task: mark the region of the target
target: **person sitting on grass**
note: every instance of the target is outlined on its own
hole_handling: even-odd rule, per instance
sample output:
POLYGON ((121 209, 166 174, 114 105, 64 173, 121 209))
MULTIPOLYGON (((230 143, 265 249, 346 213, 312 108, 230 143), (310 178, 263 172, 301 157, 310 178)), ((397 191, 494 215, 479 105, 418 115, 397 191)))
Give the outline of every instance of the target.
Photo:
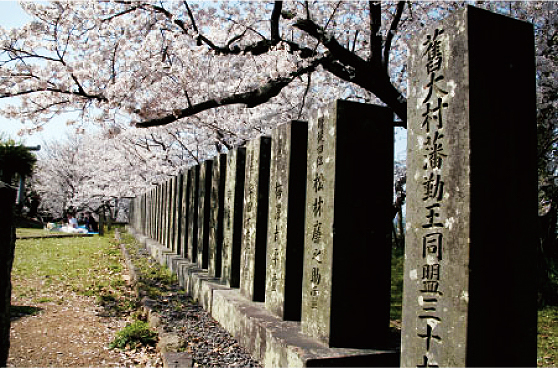
POLYGON ((72 228, 76 228, 78 227, 78 223, 76 218, 74 217, 72 213, 68 213, 67 218, 68 216, 68 226, 72 228))
POLYGON ((92 213, 88 211, 88 212, 85 213, 84 219, 85 225, 90 233, 97 233, 98 231, 98 226, 96 221, 92 215, 92 213))

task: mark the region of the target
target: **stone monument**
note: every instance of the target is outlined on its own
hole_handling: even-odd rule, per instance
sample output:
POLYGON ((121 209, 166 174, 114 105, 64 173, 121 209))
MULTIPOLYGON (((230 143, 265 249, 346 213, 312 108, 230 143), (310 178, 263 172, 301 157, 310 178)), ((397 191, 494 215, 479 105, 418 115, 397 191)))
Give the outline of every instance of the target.
POLYGON ((213 161, 212 159, 203 161, 200 165, 200 170, 198 188, 198 247, 197 264, 200 269, 208 269, 209 230, 211 190, 213 161))
POLYGON ((221 277, 222 259, 224 204, 224 200, 227 154, 220 154, 213 159, 212 183, 211 181, 209 228, 208 263, 208 275, 214 277, 221 277))
POLYGON ((238 288, 240 283, 240 254, 242 235, 243 207, 244 184, 245 178, 245 166, 246 148, 239 147, 228 152, 225 184, 223 230, 222 270, 221 274, 221 278, 225 285, 236 288, 238 288))
POLYGON ((190 183, 188 194, 188 240, 187 244, 188 250, 187 252, 189 260, 193 263, 197 263, 198 247, 198 188, 200 168, 199 164, 190 168, 188 174, 188 180, 190 183))
POLYGON ((407 219, 401 366, 431 367, 439 366, 535 366, 537 353, 537 316, 535 274, 535 260, 537 241, 537 199, 535 67, 533 27, 528 23, 474 8, 468 8, 416 35, 409 59, 407 219))
POLYGON ((302 310, 302 332, 327 344, 331 347, 346 348, 381 348, 386 344, 389 329, 391 236, 393 177, 393 113, 389 108, 339 100, 328 109, 313 115, 309 123, 306 202, 306 222, 303 279, 302 310))
POLYGON ((308 131, 308 123, 300 121, 293 121, 276 128, 272 134, 272 148, 271 152, 268 226, 266 291, 265 304, 267 309, 285 320, 291 320, 300 321, 301 310, 303 257, 305 224, 304 219, 306 206, 305 202, 306 190, 306 162, 308 131))
POLYGON ((266 252, 268 207, 270 150, 271 142, 271 137, 262 136, 247 143, 246 152, 246 165, 244 198, 243 231, 241 251, 240 290, 242 294, 250 300, 263 302, 265 298, 266 252))

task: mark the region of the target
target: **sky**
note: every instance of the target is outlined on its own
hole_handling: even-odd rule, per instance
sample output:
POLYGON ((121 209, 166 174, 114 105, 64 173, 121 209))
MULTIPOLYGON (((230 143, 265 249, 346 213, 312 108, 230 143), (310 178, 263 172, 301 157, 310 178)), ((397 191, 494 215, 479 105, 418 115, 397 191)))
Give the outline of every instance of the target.
MULTIPOLYGON (((17 141, 21 141, 27 145, 35 146, 65 136, 66 131, 70 131, 66 124, 64 117, 52 121, 47 124, 42 132, 20 137, 17 133, 23 125, 17 120, 6 119, 0 116, 0 134, 13 138, 17 141)), ((30 18, 21 8, 17 0, 0 0, 0 25, 7 29, 24 25, 30 18)), ((0 101, 0 108, 9 101, 0 101)))

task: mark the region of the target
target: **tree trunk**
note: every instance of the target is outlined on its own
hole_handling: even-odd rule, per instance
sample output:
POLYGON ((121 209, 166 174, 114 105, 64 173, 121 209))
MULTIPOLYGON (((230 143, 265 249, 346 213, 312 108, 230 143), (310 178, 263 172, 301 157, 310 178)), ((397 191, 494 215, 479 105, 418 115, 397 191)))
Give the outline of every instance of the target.
POLYGON ((15 247, 14 208, 17 191, 5 185, 0 180, 0 366, 4 367, 7 366, 7 361, 9 353, 10 341, 10 315, 11 293, 11 272, 13 263, 15 247))
POLYGON ((99 236, 104 236, 105 215, 105 212, 104 207, 100 209, 99 216, 99 221, 98 225, 99 229, 98 228, 99 236))

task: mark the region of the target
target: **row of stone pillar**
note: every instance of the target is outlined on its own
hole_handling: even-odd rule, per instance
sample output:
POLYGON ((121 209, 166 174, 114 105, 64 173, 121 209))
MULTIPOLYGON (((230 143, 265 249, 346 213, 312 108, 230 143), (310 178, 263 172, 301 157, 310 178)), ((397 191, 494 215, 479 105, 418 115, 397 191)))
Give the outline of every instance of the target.
POLYGON ((202 162, 181 173, 134 200, 132 210, 133 227, 203 269, 229 287, 239 288, 240 293, 250 300, 264 303, 268 310, 286 320, 300 321, 304 333, 334 347, 373 348, 385 343, 389 327, 391 230, 393 167, 393 114, 388 108, 338 100, 328 109, 316 113, 309 122, 295 121, 277 127, 270 136, 262 136, 240 147, 202 162))

